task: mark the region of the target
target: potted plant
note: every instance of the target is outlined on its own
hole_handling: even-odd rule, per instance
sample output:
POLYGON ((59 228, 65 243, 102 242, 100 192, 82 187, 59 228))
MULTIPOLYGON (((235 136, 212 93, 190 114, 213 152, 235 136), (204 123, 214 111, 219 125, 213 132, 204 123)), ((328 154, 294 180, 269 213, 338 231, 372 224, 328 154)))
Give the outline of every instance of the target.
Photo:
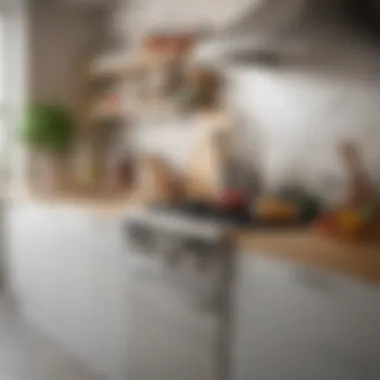
POLYGON ((45 104, 35 104, 27 107, 21 129, 21 136, 24 142, 28 145, 30 154, 29 161, 29 176, 34 186, 38 180, 37 185, 54 189, 62 187, 67 181, 68 167, 67 159, 73 144, 75 132, 75 128, 74 121, 69 112, 63 107, 57 105, 45 104))

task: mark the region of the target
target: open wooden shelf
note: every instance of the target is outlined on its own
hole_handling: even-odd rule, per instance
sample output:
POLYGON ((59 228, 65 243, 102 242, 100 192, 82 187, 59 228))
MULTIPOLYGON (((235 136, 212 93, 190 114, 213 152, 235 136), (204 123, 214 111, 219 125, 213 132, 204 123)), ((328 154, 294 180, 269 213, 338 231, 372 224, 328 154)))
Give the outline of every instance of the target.
POLYGON ((143 56, 138 53, 134 53, 126 56, 114 57, 111 56, 98 58, 92 61, 89 66, 88 73, 89 77, 93 79, 110 79, 114 78, 115 80, 124 78, 141 72, 146 68, 146 62, 143 57, 143 56))
POLYGON ((96 120, 122 120, 126 118, 128 112, 124 112, 121 108, 105 107, 96 107, 91 110, 90 116, 93 121, 96 120))
POLYGON ((178 116, 179 113, 170 99, 151 99, 137 104, 123 105, 123 107, 114 109, 105 107, 94 107, 89 115, 93 121, 100 120, 133 120, 137 122, 142 122, 159 121, 163 119, 171 119, 178 116))

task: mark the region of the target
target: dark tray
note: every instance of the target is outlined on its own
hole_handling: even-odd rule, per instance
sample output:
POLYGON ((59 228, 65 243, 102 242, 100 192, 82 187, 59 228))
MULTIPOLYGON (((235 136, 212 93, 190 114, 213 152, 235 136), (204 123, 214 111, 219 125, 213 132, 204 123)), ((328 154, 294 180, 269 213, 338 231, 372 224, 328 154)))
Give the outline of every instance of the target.
POLYGON ((162 204, 154 206, 154 209, 185 216, 187 216, 215 222, 224 222, 243 227, 251 227, 267 229, 282 228, 280 229, 300 227, 310 225, 316 218, 309 215, 301 217, 293 222, 270 222, 264 221, 252 214, 246 207, 233 210, 225 210, 208 203, 188 203, 172 204, 162 204))

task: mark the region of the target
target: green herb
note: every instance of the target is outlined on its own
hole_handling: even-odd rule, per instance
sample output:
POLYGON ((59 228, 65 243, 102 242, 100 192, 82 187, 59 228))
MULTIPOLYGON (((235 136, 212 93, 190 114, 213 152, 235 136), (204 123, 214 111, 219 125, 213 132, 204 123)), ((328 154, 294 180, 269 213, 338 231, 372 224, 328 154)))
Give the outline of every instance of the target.
POLYGON ((54 153, 66 153, 71 147, 74 139, 75 131, 75 123, 69 112, 63 107, 56 105, 42 105, 32 105, 27 108, 24 117, 23 123, 21 129, 21 137, 26 143, 34 148, 54 153))

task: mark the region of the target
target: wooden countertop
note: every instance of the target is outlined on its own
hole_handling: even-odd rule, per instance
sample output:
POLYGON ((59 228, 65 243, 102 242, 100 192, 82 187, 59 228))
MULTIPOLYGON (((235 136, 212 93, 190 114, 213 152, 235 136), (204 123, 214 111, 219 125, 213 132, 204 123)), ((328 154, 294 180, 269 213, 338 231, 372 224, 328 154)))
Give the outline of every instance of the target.
MULTIPOLYGON (((380 283, 380 230, 378 241, 370 243, 362 243, 344 242, 323 236, 317 229, 298 229, 293 230, 257 231, 253 229, 243 230, 237 230, 236 236, 239 249, 253 254, 258 253, 311 265, 349 275, 368 282, 380 283)), ((119 216, 129 205, 139 203, 137 200, 131 199, 131 194, 126 192, 105 196, 79 196, 75 194, 48 195, 32 191, 24 190, 10 193, 9 198, 29 200, 44 204, 58 204, 82 207, 102 213, 102 216, 113 218, 119 216)))
POLYGON ((6 193, 2 191, 3 198, 7 198, 11 200, 29 201, 40 204, 54 204, 66 206, 76 206, 87 210, 99 212, 102 214, 114 217, 124 210, 129 205, 134 203, 131 193, 127 190, 109 193, 83 193, 81 194, 74 191, 68 192, 46 193, 28 188, 15 188, 11 190, 9 188, 6 193))
POLYGON ((380 237, 377 242, 365 243, 344 242, 323 236, 320 232, 315 229, 299 229, 295 230, 289 230, 260 232, 251 230, 238 232, 237 237, 241 250, 259 253, 296 261, 331 270, 336 271, 368 281, 373 282, 380 283, 380 237))

